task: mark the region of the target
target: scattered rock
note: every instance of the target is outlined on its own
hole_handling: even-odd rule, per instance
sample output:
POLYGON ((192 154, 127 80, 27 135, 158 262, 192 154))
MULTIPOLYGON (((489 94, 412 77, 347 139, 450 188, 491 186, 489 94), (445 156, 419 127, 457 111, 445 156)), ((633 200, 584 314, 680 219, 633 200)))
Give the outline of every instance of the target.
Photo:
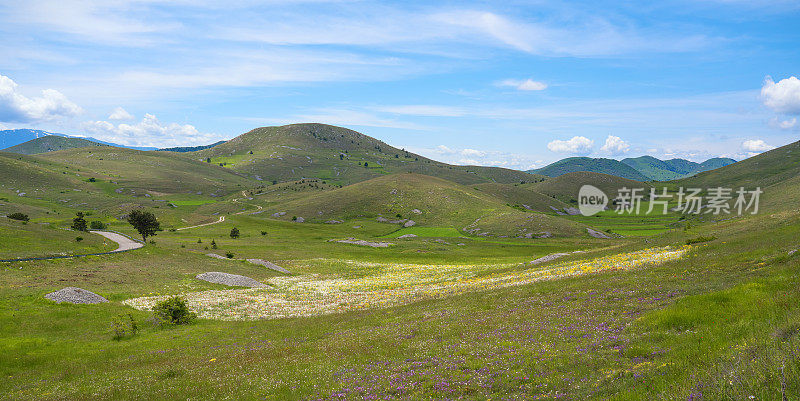
POLYGON ((224 260, 229 259, 225 257, 214 253, 209 253, 205 255, 211 257, 224 260))
POLYGON ((791 256, 795 254, 795 253, 799 250, 796 249, 792 250, 788 252, 788 256, 791 256))
POLYGON ((410 238, 414 238, 418 237, 417 235, 413 234, 406 234, 398 237, 396 238, 401 239, 410 238))
POLYGON ((572 207, 567 207, 569 208, 564 208, 564 212, 569 215, 579 215, 581 214, 579 210, 579 209, 572 207))
POLYGON ((248 262, 266 267, 273 270, 283 273, 287 274, 291 273, 286 269, 268 261, 261 259, 246 259, 248 262))
POLYGON ((360 226, 353 226, 354 229, 359 229, 363 227, 359 225, 360 226))
POLYGON ((600 231, 594 230, 590 228, 587 228, 587 233, 588 231, 589 235, 595 238, 610 239, 611 237, 605 233, 604 233, 600 231))
POLYGON ((415 221, 411 220, 408 220, 402 225, 407 228, 410 227, 414 226, 416 224, 415 221))
POLYGON ((297 217, 294 221, 298 223, 302 223, 306 220, 302 217, 297 217))
POLYGON ((110 301, 101 296, 92 292, 76 287, 66 287, 66 288, 44 295, 45 298, 59 303, 88 304, 106 303, 110 301))
POLYGON ((340 224, 344 223, 342 221, 334 220, 328 220, 330 221, 326 221, 325 224, 340 224))
POLYGON ((251 278, 244 276, 220 272, 207 272, 196 275, 197 279, 212 283, 230 286, 247 287, 264 287, 265 285, 251 278))
POLYGON ((536 265, 554 260, 561 257, 570 255, 568 254, 570 253, 553 253, 555 254, 551 254, 538 258, 528 263, 535 265, 536 265))
POLYGON ((418 209, 413 209, 411 212, 415 214, 423 214, 421 213, 423 212, 418 209))
POLYGON ((286 212, 279 212, 272 214, 272 217, 280 217, 286 214, 286 212))
POLYGON ((387 242, 373 242, 362 240, 358 240, 354 238, 350 238, 342 240, 330 240, 336 242, 356 245, 372 247, 377 248, 385 248, 395 244, 387 242))

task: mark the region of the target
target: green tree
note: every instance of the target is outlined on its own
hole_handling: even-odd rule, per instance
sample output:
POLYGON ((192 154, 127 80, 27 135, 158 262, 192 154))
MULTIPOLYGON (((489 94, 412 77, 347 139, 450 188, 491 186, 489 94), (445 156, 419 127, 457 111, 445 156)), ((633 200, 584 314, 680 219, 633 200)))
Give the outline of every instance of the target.
POLYGON ((238 228, 234 227, 230 232, 230 237, 234 239, 239 238, 240 236, 240 232, 238 228))
POLYGON ((142 236, 144 241, 146 242, 148 237, 155 236, 157 231, 161 231, 160 224, 153 213, 147 211, 135 210, 128 214, 127 220, 137 231, 142 236))
POLYGON ((87 222, 84 217, 84 213, 82 212, 78 212, 76 216, 73 220, 72 226, 70 227, 74 230, 79 231, 87 231, 88 229, 87 222))

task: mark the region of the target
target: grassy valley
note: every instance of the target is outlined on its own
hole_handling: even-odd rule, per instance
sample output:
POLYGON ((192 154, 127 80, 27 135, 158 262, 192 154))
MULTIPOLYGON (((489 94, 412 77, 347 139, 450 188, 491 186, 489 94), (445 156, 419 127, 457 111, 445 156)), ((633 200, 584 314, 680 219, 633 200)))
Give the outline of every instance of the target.
POLYGON ((142 248, 116 254, 79 258, 0 263, 0 389, 7 399, 66 399, 200 398, 269 399, 468 398, 668 399, 702 396, 711 399, 776 399, 800 391, 798 286, 800 282, 800 213, 795 202, 800 186, 794 167, 800 157, 796 144, 683 180, 657 184, 673 191, 680 185, 728 185, 741 181, 764 186, 762 213, 738 217, 688 216, 672 210, 666 214, 617 214, 613 208, 590 217, 571 215, 580 185, 592 184, 613 197, 618 189, 653 185, 605 174, 578 171, 550 178, 497 169, 456 168, 385 148, 362 137, 325 127, 273 128, 197 152, 146 152, 110 147, 75 148, 35 155, 0 154, 0 214, 26 213, 29 222, 0 217, 0 258, 103 252, 116 246, 98 235, 69 229, 78 211, 116 231, 134 237, 138 235, 123 217, 133 209, 153 211, 164 228, 142 248), (152 304, 169 295, 180 295, 199 316, 192 324, 163 327, 150 324, 152 304), (277 145, 312 150, 308 157, 332 168, 348 164, 357 171, 336 181, 313 173, 306 177, 280 172, 302 163, 301 151, 277 145), (110 302, 92 305, 56 304, 43 296, 70 285, 103 295, 110 302), (232 287, 195 278, 208 271, 238 274, 263 283, 265 287, 232 287), (114 340, 109 328, 112 320, 129 314, 140 325, 137 334, 114 340), (371 160, 366 168, 336 152, 371 160), (396 170, 401 164, 440 174, 396 170), (257 260, 272 262, 289 273, 269 268, 257 260), (589 229, 607 234, 607 238, 593 237, 589 229), (380 160, 380 172, 369 169, 380 160))

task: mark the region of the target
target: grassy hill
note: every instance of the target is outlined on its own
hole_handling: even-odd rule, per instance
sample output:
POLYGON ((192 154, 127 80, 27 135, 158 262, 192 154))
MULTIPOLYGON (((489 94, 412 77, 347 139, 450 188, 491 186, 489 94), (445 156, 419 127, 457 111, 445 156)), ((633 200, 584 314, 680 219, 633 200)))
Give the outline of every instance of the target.
POLYGON ((98 147, 94 148, 77 148, 42 154, 37 157, 44 160, 68 166, 73 174, 78 174, 86 179, 94 178, 111 184, 108 189, 112 191, 122 188, 124 192, 134 192, 141 196, 147 193, 151 195, 168 194, 193 194, 217 197, 226 195, 235 191, 258 185, 257 181, 249 179, 229 169, 187 158, 175 153, 146 151, 109 147, 98 147))
MULTIPOLYGON (((488 220, 477 227, 491 227, 491 235, 508 236, 516 235, 518 230, 512 225, 491 224, 487 222, 501 216, 509 216, 526 224, 535 220, 530 226, 542 229, 535 232, 549 231, 555 235, 571 235, 581 232, 581 226, 575 223, 539 213, 523 212, 507 205, 504 201, 484 192, 439 178, 411 173, 402 173, 377 178, 336 189, 318 193, 274 206, 269 207, 267 213, 286 213, 279 218, 289 220, 296 216, 310 222, 361 220, 374 220, 379 217, 392 221, 411 219, 418 225, 426 226, 452 227, 459 230, 482 219, 488 220)), ((540 197, 536 201, 548 202, 540 197)), ((550 203, 559 204, 554 199, 550 203)))
POLYGON ((13 146, 3 150, 5 152, 16 153, 29 155, 75 148, 92 147, 109 146, 81 138, 66 137, 53 135, 48 135, 28 141, 18 145, 13 146))
POLYGON ((527 209, 548 213, 553 213, 553 208, 562 209, 571 206, 550 196, 537 192, 530 187, 532 185, 516 184, 484 183, 472 185, 473 188, 480 191, 491 195, 509 204, 527 209))
POLYGON ((734 188, 745 187, 750 188, 758 186, 764 188, 793 178, 800 175, 800 141, 799 141, 769 151, 733 164, 713 170, 699 173, 692 177, 673 182, 677 185, 699 187, 706 188, 722 186, 734 188))
POLYGON ((620 161, 633 168, 651 180, 658 181, 667 181, 681 178, 695 174, 699 172, 711 170, 735 163, 735 160, 728 158, 715 158, 707 160, 701 163, 697 163, 682 159, 661 160, 650 156, 643 156, 635 158, 627 158, 620 161))
POLYGON ((376 139, 349 129, 321 124, 293 124, 284 126, 258 128, 217 146, 188 154, 198 160, 204 160, 265 181, 294 181, 306 178, 316 178, 330 182, 345 185, 370 179, 383 175, 410 172, 433 176, 464 184, 487 182, 512 183, 542 179, 519 171, 493 167, 469 166, 455 166, 439 162, 396 148, 376 139))
POLYGON ((577 202, 577 197, 581 186, 588 184, 596 187, 604 191, 606 195, 613 199, 617 194, 618 189, 623 187, 632 188, 650 188, 649 184, 612 175, 590 172, 575 172, 558 176, 539 183, 529 185, 532 190, 549 196, 574 206, 577 202))
POLYGON ((550 177, 557 177, 567 173, 580 172, 590 172, 606 174, 629 179, 641 181, 647 181, 648 177, 644 175, 632 167, 617 160, 601 158, 577 157, 571 157, 560 160, 540 169, 531 170, 528 172, 544 175, 550 177))

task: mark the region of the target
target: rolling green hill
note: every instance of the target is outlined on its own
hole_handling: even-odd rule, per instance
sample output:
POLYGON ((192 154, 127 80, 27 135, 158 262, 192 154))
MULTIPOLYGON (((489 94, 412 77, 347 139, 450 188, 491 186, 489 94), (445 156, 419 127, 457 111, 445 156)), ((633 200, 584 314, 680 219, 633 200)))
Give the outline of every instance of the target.
POLYGON ((532 190, 547 195, 574 206, 577 202, 577 198, 580 187, 587 184, 592 185, 604 191, 606 195, 613 199, 617 194, 618 189, 623 187, 632 188, 651 188, 649 184, 612 175, 590 172, 575 172, 558 176, 536 184, 529 184, 532 190))
POLYGON ((759 186, 763 188, 789 180, 800 175, 800 141, 798 141, 721 168, 699 173, 695 176, 675 181, 677 185, 707 188, 720 186, 734 188, 745 187, 749 188, 759 186))
POLYGON ((67 137, 52 135, 45 136, 22 143, 3 150, 5 152, 24 154, 29 155, 49 152, 67 149, 89 147, 94 147, 109 146, 81 138, 67 137))
POLYGON ((638 171, 630 166, 619 161, 611 159, 582 157, 571 157, 560 160, 540 169, 531 170, 528 172, 544 175, 550 177, 557 177, 564 174, 583 171, 606 174, 639 181, 647 181, 648 177, 638 171))
POLYGON ((553 216, 520 211, 508 206, 500 199, 469 187, 434 177, 411 173, 400 173, 376 178, 344 187, 315 194, 268 208, 268 213, 284 213, 279 219, 290 220, 294 217, 301 217, 308 222, 342 221, 381 218, 391 221, 410 219, 418 225, 427 226, 452 227, 460 230, 467 226, 482 228, 481 219, 487 219, 486 225, 492 228, 491 234, 497 236, 516 236, 519 228, 514 225, 491 224, 487 221, 502 216, 528 224, 539 232, 547 231, 555 235, 571 235, 584 232, 582 225, 553 216))
POLYGON ((186 154, 198 160, 204 160, 265 181, 294 181, 305 178, 316 178, 343 185, 363 181, 383 175, 410 172, 433 176, 464 184, 487 182, 515 183, 536 181, 542 179, 519 171, 493 167, 471 166, 455 166, 439 162, 396 148, 376 139, 349 129, 321 124, 293 124, 284 126, 258 128, 211 148, 186 154))
POLYGON ((71 167, 71 173, 87 178, 92 178, 113 184, 109 189, 123 188, 124 192, 134 192, 141 196, 148 194, 152 195, 167 194, 193 194, 217 197, 258 185, 257 181, 249 179, 229 169, 191 159, 175 153, 167 152, 143 151, 111 147, 94 147, 71 149, 37 155, 41 159, 71 167))
POLYGON ((571 206, 550 196, 542 194, 529 187, 536 184, 510 184, 490 183, 474 184, 472 187, 480 191, 491 195, 509 204, 532 210, 548 213, 553 213, 553 207, 560 210, 571 206))
POLYGON ((625 158, 621 162, 633 168, 651 180, 658 181, 667 181, 687 177, 699 172, 711 170, 735 163, 735 160, 728 158, 715 158, 707 160, 701 163, 697 163, 682 159, 661 160, 650 156, 643 156, 635 158, 625 158))

